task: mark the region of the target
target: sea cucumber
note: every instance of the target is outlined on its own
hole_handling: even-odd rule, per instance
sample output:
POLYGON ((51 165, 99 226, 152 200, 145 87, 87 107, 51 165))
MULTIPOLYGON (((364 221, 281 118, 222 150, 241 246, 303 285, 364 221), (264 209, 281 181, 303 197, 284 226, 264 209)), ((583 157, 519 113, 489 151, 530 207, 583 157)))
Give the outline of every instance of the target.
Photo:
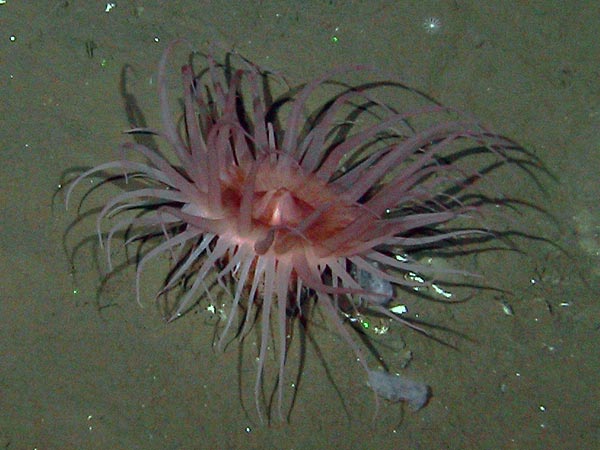
POLYGON ((392 402, 405 401, 408 403, 410 408, 414 411, 421 409, 429 400, 431 393, 430 387, 423 383, 415 381, 397 374, 395 375, 379 370, 368 370, 368 384, 374 391, 379 396, 392 402))

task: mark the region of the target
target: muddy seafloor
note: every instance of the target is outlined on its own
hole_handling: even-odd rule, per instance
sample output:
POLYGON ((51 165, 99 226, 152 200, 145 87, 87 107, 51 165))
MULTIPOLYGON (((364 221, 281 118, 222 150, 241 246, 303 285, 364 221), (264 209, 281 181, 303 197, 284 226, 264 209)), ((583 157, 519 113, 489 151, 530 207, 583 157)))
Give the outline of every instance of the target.
MULTIPOLYGON (((48 448, 437 448, 593 448, 600 440, 598 377, 600 222, 598 170, 600 163, 600 90, 597 65, 600 55, 594 19, 600 12, 597 2, 541 3, 529 6, 481 6, 481 2, 363 2, 359 1, 269 2, 116 2, 114 9, 101 2, 49 2, 41 7, 9 0, 0 6, 0 88, 2 201, 0 335, 0 447, 9 449, 48 448), (253 405, 253 338, 222 353, 213 350, 214 318, 204 307, 167 326, 151 300, 165 275, 161 263, 149 268, 143 280, 143 309, 135 301, 133 267, 125 267, 103 283, 105 262, 96 245, 93 207, 100 207, 103 193, 89 196, 91 213, 79 221, 75 209, 65 213, 58 186, 82 169, 115 158, 134 105, 150 126, 159 124, 154 71, 166 42, 184 36, 205 50, 211 40, 223 48, 234 47, 261 66, 284 73, 291 83, 301 83, 331 67, 352 61, 375 65, 444 102, 475 114, 499 132, 523 144, 542 161, 550 174, 500 174, 493 179, 504 191, 543 209, 521 208, 507 222, 530 237, 512 236, 518 251, 484 252, 469 261, 492 284, 508 292, 481 291, 467 302, 451 305, 419 301, 407 295, 405 300, 420 319, 457 331, 443 336, 455 349, 396 326, 377 342, 391 368, 430 384, 434 394, 427 406, 415 413, 401 404, 380 403, 374 423, 375 403, 364 373, 345 344, 317 315, 302 358, 300 332, 291 349, 287 368, 291 376, 302 370, 288 424, 259 425, 253 405), (423 26, 428 17, 440 18, 439 26, 429 29, 423 26), (64 249, 76 254, 71 265, 64 249)), ((288 402, 295 388, 285 386, 288 402)))

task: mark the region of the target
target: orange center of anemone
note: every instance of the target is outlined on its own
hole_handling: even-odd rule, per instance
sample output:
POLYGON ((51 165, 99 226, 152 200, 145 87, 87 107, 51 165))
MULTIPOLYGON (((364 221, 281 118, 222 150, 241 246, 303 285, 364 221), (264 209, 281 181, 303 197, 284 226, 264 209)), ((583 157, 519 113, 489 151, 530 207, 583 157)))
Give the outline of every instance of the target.
MULTIPOLYGON (((263 161, 257 169, 251 201, 252 205, 250 221, 251 225, 248 235, 239 237, 259 242, 264 253, 272 248, 279 255, 301 247, 311 246, 328 254, 325 242, 365 213, 358 204, 347 200, 328 184, 311 173, 307 173, 295 163, 280 157, 279 162, 263 161)), ((242 222, 241 209, 244 186, 248 181, 248 173, 236 166, 234 175, 227 180, 223 180, 223 206, 228 216, 242 222)))

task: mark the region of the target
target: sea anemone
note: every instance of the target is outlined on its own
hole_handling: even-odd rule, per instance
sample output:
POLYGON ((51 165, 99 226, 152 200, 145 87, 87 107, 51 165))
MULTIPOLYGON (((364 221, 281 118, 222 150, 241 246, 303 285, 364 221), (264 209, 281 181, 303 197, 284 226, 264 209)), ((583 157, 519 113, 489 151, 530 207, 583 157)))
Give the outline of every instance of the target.
POLYGON ((135 141, 122 144, 123 158, 90 169, 74 180, 67 193, 67 203, 74 187, 89 175, 117 171, 107 179, 121 178, 135 187, 110 199, 98 215, 98 234, 107 249, 110 269, 110 246, 115 233, 126 235, 126 244, 161 236, 165 239, 141 254, 137 263, 136 284, 138 302, 142 270, 150 260, 162 254, 171 254, 172 267, 158 296, 183 285, 184 289, 168 318, 174 320, 196 305, 208 285, 220 287, 232 304, 218 341, 222 347, 234 336, 242 336, 259 320, 261 332, 255 386, 256 409, 263 418, 262 384, 271 335, 271 322, 275 323, 278 375, 277 395, 281 414, 288 333, 285 328, 292 310, 300 316, 308 301, 316 301, 339 333, 353 349, 361 365, 369 372, 367 356, 344 323, 349 309, 357 305, 402 323, 415 326, 387 308, 382 294, 360 279, 359 274, 406 289, 427 282, 427 277, 414 279, 428 268, 409 257, 411 249, 458 242, 475 233, 484 233, 481 227, 465 228, 461 219, 453 229, 446 224, 459 218, 478 217, 483 197, 473 190, 480 173, 459 167, 458 162, 474 154, 488 153, 499 165, 508 160, 506 150, 515 147, 511 141, 490 132, 471 117, 437 103, 398 82, 369 83, 355 87, 335 81, 342 75, 373 72, 365 66, 338 67, 273 101, 269 82, 275 77, 237 56, 239 68, 218 64, 210 54, 204 58, 206 69, 198 76, 189 63, 182 67, 184 109, 181 120, 174 118, 168 98, 167 61, 177 40, 164 51, 158 69, 158 90, 162 130, 135 128, 128 133, 149 133, 165 139, 177 158, 176 164, 156 148, 135 141), (401 113, 377 98, 374 92, 385 87, 407 92, 428 102, 401 113), (310 114, 306 114, 319 91, 338 90, 310 114), (123 215, 105 235, 100 230, 101 220, 123 215), (142 155, 143 163, 130 156, 142 155))

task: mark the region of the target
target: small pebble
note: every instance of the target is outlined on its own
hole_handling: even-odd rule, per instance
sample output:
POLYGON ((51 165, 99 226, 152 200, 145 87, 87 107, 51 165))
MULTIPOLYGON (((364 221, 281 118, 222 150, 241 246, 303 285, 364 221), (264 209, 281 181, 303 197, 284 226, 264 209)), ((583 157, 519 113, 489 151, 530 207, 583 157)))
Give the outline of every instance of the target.
POLYGON ((368 383, 377 395, 392 402, 406 401, 411 409, 414 411, 421 409, 429 400, 431 392, 429 386, 423 383, 417 382, 405 377, 388 373, 380 370, 368 370, 368 383))

